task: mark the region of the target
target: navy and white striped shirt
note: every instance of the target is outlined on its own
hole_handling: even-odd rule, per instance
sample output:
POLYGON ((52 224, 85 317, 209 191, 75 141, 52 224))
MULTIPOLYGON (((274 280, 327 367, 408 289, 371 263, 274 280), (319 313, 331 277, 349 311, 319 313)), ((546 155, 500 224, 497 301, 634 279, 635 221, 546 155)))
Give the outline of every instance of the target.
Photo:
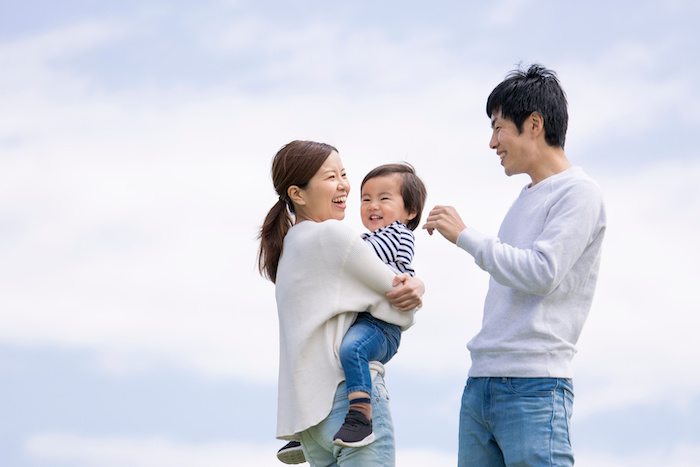
POLYGON ((414 234, 408 227, 399 221, 396 221, 390 225, 379 229, 373 232, 362 234, 362 239, 369 243, 373 248, 380 259, 392 268, 396 273, 407 273, 414 277, 415 272, 411 265, 414 254, 414 234))

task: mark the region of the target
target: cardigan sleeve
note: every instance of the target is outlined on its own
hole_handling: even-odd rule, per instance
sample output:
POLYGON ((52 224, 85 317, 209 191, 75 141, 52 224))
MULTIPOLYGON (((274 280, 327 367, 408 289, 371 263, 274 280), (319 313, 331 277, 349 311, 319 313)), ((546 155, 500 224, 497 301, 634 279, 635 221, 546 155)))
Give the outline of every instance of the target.
POLYGON ((336 296, 338 301, 336 305, 338 311, 365 311, 382 320, 398 325, 403 329, 407 329, 413 324, 415 311, 402 312, 390 305, 386 298, 385 294, 393 290, 392 281, 396 274, 382 261, 378 257, 369 245, 350 229, 338 222, 330 224, 327 234, 333 237, 331 242, 338 251, 342 251, 341 266, 341 274, 339 278, 339 292, 336 296))

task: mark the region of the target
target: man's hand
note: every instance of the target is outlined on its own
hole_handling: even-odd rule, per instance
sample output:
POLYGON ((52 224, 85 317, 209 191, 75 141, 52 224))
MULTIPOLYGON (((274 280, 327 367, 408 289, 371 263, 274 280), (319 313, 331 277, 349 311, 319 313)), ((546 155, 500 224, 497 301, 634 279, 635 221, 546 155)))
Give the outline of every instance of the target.
POLYGON ((422 297, 425 292, 425 287, 423 281, 406 273, 395 276, 392 285, 397 288, 386 294, 387 300, 394 306, 401 311, 409 311, 415 308, 420 308, 422 305, 422 297))
POLYGON ((423 227, 431 236, 435 229, 442 234, 449 242, 455 243, 459 235, 466 227, 461 218, 453 206, 444 206, 438 205, 431 210, 423 227))

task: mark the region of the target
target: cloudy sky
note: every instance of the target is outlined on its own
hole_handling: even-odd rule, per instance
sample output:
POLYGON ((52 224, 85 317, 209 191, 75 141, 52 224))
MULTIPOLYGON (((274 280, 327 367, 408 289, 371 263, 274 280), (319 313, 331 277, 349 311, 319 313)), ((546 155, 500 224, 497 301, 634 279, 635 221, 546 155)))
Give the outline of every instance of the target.
MULTIPOLYGON (((0 465, 11 467, 276 466, 276 439, 277 322, 273 286, 256 274, 256 237, 263 218, 276 199, 269 176, 271 157, 292 139, 320 140, 337 146, 354 187, 346 221, 360 232, 358 184, 375 165, 402 160, 413 163, 429 189, 428 204, 455 204, 467 225, 492 234, 528 177, 506 177, 488 144, 490 130, 484 104, 489 91, 520 63, 539 62, 557 71, 570 101, 567 156, 601 183, 607 204, 609 224, 598 291, 575 361, 576 400, 573 433, 578 466, 688 467, 700 459, 700 375, 698 371, 700 190, 698 59, 700 6, 692 0, 562 2, 554 0, 328 2, 237 0, 169 1, 5 0, 0 3, 0 465)), ((415 267, 428 288, 417 325, 405 334, 400 352, 387 367, 400 467, 456 464, 459 401, 469 365, 465 343, 478 331, 488 278, 461 249, 418 231, 415 267)))

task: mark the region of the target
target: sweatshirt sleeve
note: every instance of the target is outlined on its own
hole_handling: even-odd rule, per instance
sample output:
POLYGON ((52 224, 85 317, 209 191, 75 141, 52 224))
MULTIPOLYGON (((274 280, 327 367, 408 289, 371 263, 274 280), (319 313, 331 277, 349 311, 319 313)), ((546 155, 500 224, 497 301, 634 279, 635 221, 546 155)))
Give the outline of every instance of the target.
POLYGON ((469 227, 461 232, 457 240, 457 245, 472 255, 477 265, 488 272, 496 282, 521 291, 537 295, 547 295, 557 288, 563 279, 598 233, 599 227, 598 222, 602 207, 602 198, 598 189, 590 184, 578 184, 564 191, 560 197, 544 207, 547 211, 542 230, 533 241, 531 248, 518 248, 501 242, 498 237, 485 235, 469 227))

